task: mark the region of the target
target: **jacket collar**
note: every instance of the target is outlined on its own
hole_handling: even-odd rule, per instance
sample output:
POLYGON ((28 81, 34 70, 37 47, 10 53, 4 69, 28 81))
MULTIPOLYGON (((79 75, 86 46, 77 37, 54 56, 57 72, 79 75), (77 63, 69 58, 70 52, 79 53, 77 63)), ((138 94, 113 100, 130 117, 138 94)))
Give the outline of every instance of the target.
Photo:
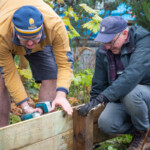
POLYGON ((121 51, 121 55, 132 53, 135 49, 134 40, 134 38, 131 32, 131 30, 129 30, 129 34, 128 38, 126 42, 123 46, 121 51))

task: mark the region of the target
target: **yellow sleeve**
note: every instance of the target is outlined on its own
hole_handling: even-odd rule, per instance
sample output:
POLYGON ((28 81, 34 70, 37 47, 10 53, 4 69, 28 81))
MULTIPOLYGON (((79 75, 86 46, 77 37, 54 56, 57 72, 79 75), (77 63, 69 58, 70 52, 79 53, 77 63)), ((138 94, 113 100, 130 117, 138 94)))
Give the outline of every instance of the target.
POLYGON ((5 42, 5 41, 0 38, 0 68, 1 74, 4 80, 5 84, 5 85, 7 88, 10 94, 13 98, 17 104, 19 104, 23 101, 25 101, 29 98, 28 97, 26 93, 23 85, 16 68, 14 60, 12 54, 9 49, 9 48, 5 42))
POLYGON ((71 83, 73 72, 73 59, 72 52, 70 50, 69 41, 66 29, 64 24, 62 20, 60 19, 55 26, 53 31, 55 35, 55 37, 53 41, 52 45, 54 52, 58 69, 57 82, 57 91, 60 90, 67 89, 65 90, 69 91, 69 87, 71 83))

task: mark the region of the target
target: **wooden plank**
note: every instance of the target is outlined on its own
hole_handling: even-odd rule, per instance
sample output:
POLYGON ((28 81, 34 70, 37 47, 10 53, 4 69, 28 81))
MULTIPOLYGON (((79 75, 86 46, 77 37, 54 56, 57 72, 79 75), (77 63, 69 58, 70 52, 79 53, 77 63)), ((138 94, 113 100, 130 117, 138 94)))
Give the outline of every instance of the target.
POLYGON ((51 138, 45 140, 34 144, 20 149, 18 150, 72 150, 73 148, 73 130, 69 130, 71 131, 68 131, 62 134, 60 134, 51 138))
POLYGON ((105 107, 102 105, 100 105, 94 109, 93 112, 93 144, 105 141, 106 140, 110 139, 116 136, 111 136, 102 132, 98 127, 98 119, 105 107))
POLYGON ((44 115, 41 117, 21 122, 14 125, 12 125, 2 128, 0 128, 0 150, 12 150, 16 149, 23 150, 34 150, 32 149, 39 150, 43 149, 46 150, 92 150, 93 148, 93 143, 101 142, 107 139, 111 138, 111 137, 104 134, 98 129, 98 119, 104 108, 103 106, 99 105, 100 106, 96 108, 91 111, 90 112, 87 117, 83 117, 78 114, 78 112, 75 106, 73 116, 69 116, 64 113, 63 111, 59 111, 51 113, 44 115))
POLYGON ((5 127, 0 129, 0 150, 4 150, 19 149, 32 144, 42 141, 55 136, 62 133, 66 132, 73 129, 73 121, 71 116, 66 115, 65 116, 63 111, 56 111, 58 112, 51 113, 41 116, 41 117, 25 121, 12 125, 5 127))
POLYGON ((87 117, 83 117, 78 114, 78 110, 74 109, 73 120, 73 129, 74 133, 73 144, 73 150, 92 150, 93 148, 93 111, 90 112, 87 117))

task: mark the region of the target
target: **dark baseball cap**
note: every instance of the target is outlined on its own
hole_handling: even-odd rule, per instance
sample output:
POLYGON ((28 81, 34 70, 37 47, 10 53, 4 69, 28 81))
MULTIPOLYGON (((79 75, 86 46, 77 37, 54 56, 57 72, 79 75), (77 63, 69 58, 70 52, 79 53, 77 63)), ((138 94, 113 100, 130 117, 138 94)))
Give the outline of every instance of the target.
POLYGON ((107 43, 111 41, 112 41, 116 34, 122 32, 127 26, 127 22, 120 16, 109 16, 105 18, 100 22, 100 31, 96 38, 95 37, 95 41, 98 41, 102 43, 107 43))
POLYGON ((20 35, 26 36, 30 36, 39 34, 43 29, 43 23, 44 19, 42 13, 35 7, 30 5, 26 5, 21 7, 17 10, 16 10, 13 16, 12 20, 14 24, 15 28, 15 32, 20 35))

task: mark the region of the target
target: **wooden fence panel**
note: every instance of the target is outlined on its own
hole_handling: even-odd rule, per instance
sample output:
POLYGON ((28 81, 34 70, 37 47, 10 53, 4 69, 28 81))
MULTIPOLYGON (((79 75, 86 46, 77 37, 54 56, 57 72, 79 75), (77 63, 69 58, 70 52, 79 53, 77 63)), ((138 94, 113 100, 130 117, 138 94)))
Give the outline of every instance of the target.
POLYGON ((5 150, 20 149, 26 146, 34 144, 38 142, 40 142, 58 135, 64 133, 73 129, 73 121, 71 116, 66 115, 65 116, 63 111, 57 111, 57 112, 46 114, 48 115, 44 115, 41 117, 37 118, 21 122, 14 125, 11 125, 0 129, 0 150, 5 150))
POLYGON ((109 137, 100 132, 98 128, 98 123, 97 123, 99 115, 100 115, 104 108, 104 107, 100 105, 99 107, 91 111, 90 112, 87 117, 83 117, 78 114, 78 109, 77 111, 75 106, 73 116, 69 116, 64 113, 64 111, 58 111, 41 116, 42 117, 32 119, 25 121, 12 125, 1 128, 0 129, 0 150, 92 150, 93 148, 93 144, 99 142, 103 141, 111 137, 109 137))

